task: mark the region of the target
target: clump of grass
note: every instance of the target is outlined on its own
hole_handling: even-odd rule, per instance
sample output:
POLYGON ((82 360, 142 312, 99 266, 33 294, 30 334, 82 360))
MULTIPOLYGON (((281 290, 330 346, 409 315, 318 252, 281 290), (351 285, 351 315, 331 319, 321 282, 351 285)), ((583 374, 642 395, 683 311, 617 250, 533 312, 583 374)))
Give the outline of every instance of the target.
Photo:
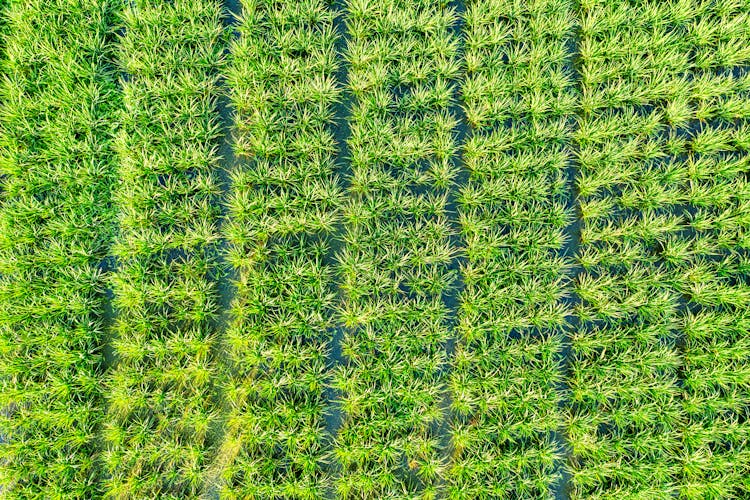
POLYGON ((576 138, 579 148, 580 175, 578 179, 582 220, 580 263, 585 268, 575 288, 583 302, 578 314, 585 327, 574 335, 568 432, 574 457, 571 466, 573 498, 742 498, 748 495, 747 417, 750 407, 747 340, 739 334, 748 302, 745 224, 747 156, 747 78, 749 22, 747 7, 735 2, 642 2, 637 4, 588 1, 583 3, 581 40, 582 116, 576 138))
POLYGON ((449 335, 446 305, 442 299, 456 276, 448 269, 456 249, 451 248, 446 194, 457 174, 451 159, 456 152, 456 118, 449 111, 460 66, 457 59, 458 37, 451 31, 458 17, 444 2, 383 0, 371 3, 354 0, 346 3, 346 24, 349 35, 345 58, 349 61, 348 86, 352 95, 349 146, 352 170, 348 189, 349 199, 344 208, 344 247, 338 254, 341 291, 344 295, 340 316, 345 329, 342 350, 344 361, 334 376, 334 386, 340 391, 343 419, 333 452, 341 473, 336 479, 336 491, 341 498, 434 498, 445 467, 437 428, 442 416, 441 404, 446 384, 441 371, 446 360, 444 346, 449 335))
POLYGON ((231 192, 228 203, 228 220, 223 229, 229 245, 227 260, 236 271, 230 323, 225 342, 230 367, 226 395, 230 409, 225 437, 217 461, 222 495, 228 498, 282 498, 323 499, 329 481, 324 467, 327 440, 325 436, 326 385, 329 381, 327 359, 330 350, 333 296, 330 264, 325 262, 329 237, 337 221, 341 195, 334 169, 336 146, 332 131, 334 107, 341 95, 335 76, 339 65, 335 53, 334 11, 327 1, 309 0, 298 3, 272 0, 245 2, 237 30, 239 37, 232 45, 227 80, 234 113, 234 149, 238 162, 231 174, 231 192))
POLYGON ((217 140, 220 130, 216 108, 218 69, 222 62, 220 37, 222 33, 220 4, 210 0, 186 0, 167 3, 143 0, 132 2, 122 13, 124 34, 119 41, 118 58, 122 67, 123 114, 116 145, 118 154, 118 182, 114 197, 119 216, 119 231, 113 249, 118 265, 111 278, 116 316, 114 349, 117 363, 107 380, 108 411, 104 429, 107 496, 118 498, 194 497, 202 490, 204 471, 214 449, 210 434, 217 419, 217 407, 212 398, 212 379, 216 371, 212 355, 214 340, 213 320, 217 311, 216 289, 211 277, 215 274, 214 245, 217 239, 217 140))
POLYGON ((452 453, 447 476, 449 499, 544 498, 559 478, 560 445, 553 434, 562 426, 559 386, 563 375, 560 365, 562 330, 571 311, 564 301, 569 264, 562 254, 567 239, 564 233, 571 217, 566 169, 572 160, 571 119, 576 103, 569 45, 576 25, 569 0, 550 0, 528 3, 505 0, 475 0, 467 3, 464 26, 466 75, 461 91, 465 113, 471 128, 462 156, 470 178, 459 195, 459 218, 466 247, 466 261, 461 270, 465 289, 461 292, 456 351, 450 379, 452 419, 451 439, 452 453))
POLYGON ((100 375, 104 277, 99 268, 111 234, 110 188, 112 181, 112 112, 119 105, 112 76, 106 63, 112 6, 111 2, 29 1, 2 2, 2 80, 0 84, 0 290, 0 493, 5 498, 92 498, 98 495, 95 433, 102 416, 100 375))

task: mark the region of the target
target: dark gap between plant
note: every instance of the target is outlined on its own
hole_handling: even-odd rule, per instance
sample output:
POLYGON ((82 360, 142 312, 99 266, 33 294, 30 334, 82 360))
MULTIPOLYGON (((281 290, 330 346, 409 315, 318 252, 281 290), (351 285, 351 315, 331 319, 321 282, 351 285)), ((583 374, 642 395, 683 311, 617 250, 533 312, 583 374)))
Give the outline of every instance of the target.
MULTIPOLYGON (((217 183, 220 190, 217 201, 219 208, 219 216, 216 230, 220 237, 212 249, 213 255, 213 274, 210 278, 215 285, 218 313, 213 321, 213 330, 216 335, 211 354, 218 369, 218 379, 213 387, 213 396, 217 407, 221 415, 214 428, 210 432, 214 455, 218 452, 226 432, 225 423, 229 410, 223 391, 224 384, 230 375, 230 367, 227 366, 224 345, 225 335, 231 321, 231 307, 235 294, 234 281, 237 277, 236 270, 225 261, 228 243, 222 234, 222 229, 228 216, 227 202, 232 189, 231 172, 240 163, 235 155, 233 145, 234 118, 230 97, 225 78, 222 74, 218 81, 218 94, 216 104, 216 112, 222 133, 218 147, 218 167, 216 171, 217 183)), ((239 36, 236 27, 243 8, 239 0, 222 0, 222 22, 224 30, 221 42, 224 58, 231 57, 231 42, 239 36)), ((212 468, 210 463, 206 476, 202 498, 219 499, 219 468, 212 468)))
MULTIPOLYGON (((340 187, 347 193, 348 181, 351 174, 350 153, 347 141, 350 135, 349 121, 352 97, 348 89, 348 68, 344 57, 349 41, 349 35, 346 25, 346 0, 333 0, 331 7, 335 14, 333 28, 338 35, 335 45, 337 57, 341 62, 334 78, 341 89, 341 99, 334 105, 334 121, 331 127, 337 149, 335 159, 336 173, 339 179, 340 187)), ((330 340, 327 363, 328 367, 329 383, 324 390, 324 398, 327 402, 325 417, 325 434, 328 441, 325 448, 332 450, 339 430, 343 421, 340 399, 341 393, 330 385, 332 373, 346 362, 342 354, 342 345, 345 329, 337 317, 337 310, 332 310, 327 313, 335 319, 328 333, 330 340)), ((336 298, 333 304, 340 304, 345 296, 338 283, 338 256, 344 247, 345 226, 343 220, 339 218, 328 240, 329 246, 324 259, 325 267, 332 270, 334 277, 331 288, 336 298)), ((332 479, 341 473, 337 462, 331 458, 324 465, 324 469, 332 479)), ((335 489, 331 480, 325 494, 328 499, 336 498, 335 489)))

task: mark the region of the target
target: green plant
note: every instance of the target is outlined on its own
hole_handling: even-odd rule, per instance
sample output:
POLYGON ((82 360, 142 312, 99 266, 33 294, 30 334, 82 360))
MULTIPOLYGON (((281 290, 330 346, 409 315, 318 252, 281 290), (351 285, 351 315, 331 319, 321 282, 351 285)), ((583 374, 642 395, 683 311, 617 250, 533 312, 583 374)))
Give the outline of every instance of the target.
POLYGON ((337 148, 333 135, 334 106, 340 100, 333 23, 335 12, 327 1, 315 0, 292 2, 272 0, 244 3, 226 75, 234 117, 234 150, 237 160, 232 171, 227 219, 222 231, 228 241, 227 260, 234 270, 234 295, 224 344, 229 366, 225 391, 229 407, 225 437, 217 458, 215 473, 223 498, 323 498, 329 482, 325 464, 330 438, 325 435, 326 403, 334 298, 328 240, 338 221, 341 196, 334 160, 337 148))
POLYGON ((212 434, 217 426, 218 406, 212 395, 216 368, 214 354, 217 296, 215 283, 218 206, 217 152, 220 127, 216 113, 219 71, 222 61, 220 4, 210 0, 188 0, 169 3, 143 0, 133 2, 122 11, 123 35, 119 38, 118 57, 122 73, 123 110, 116 145, 118 156, 118 183, 113 196, 120 227, 112 249, 118 265, 111 278, 115 316, 113 348, 116 362, 107 379, 107 414, 103 432, 106 449, 103 455, 107 469, 106 496, 118 498, 186 497, 201 493, 205 471, 215 448, 212 434))
POLYGON ((109 64, 113 2, 75 2, 60 0, 3 2, 3 52, 0 91, 0 306, 0 488, 4 498, 91 498, 99 494, 96 432, 102 417, 101 386, 104 303, 104 275, 101 266, 111 239, 113 213, 109 204, 115 158, 112 149, 113 112, 120 106, 109 64))

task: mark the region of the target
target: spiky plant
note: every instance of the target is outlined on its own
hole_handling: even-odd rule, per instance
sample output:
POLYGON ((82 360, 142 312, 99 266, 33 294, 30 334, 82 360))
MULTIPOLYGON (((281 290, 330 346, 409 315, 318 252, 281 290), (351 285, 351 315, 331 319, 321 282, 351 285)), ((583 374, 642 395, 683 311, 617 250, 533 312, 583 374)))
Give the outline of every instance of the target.
POLYGON ((217 151, 220 128, 217 115, 217 84, 222 57, 220 4, 211 0, 185 0, 167 3, 147 0, 131 2, 122 13, 123 34, 119 40, 118 59, 121 65, 123 101, 122 126, 117 139, 118 181, 114 198, 118 213, 119 230, 112 250, 118 265, 111 279, 116 317, 113 346, 116 365, 107 380, 107 415, 105 429, 106 494, 113 498, 193 497, 202 491, 204 473, 213 451, 212 435, 218 415, 213 393, 216 298, 214 245, 218 237, 216 224, 218 214, 217 151))
POLYGON ((113 116, 119 104, 109 59, 113 1, 28 1, 2 2, 2 79, 0 86, 0 494, 5 498, 92 498, 99 495, 96 433, 102 414, 100 377, 102 357, 104 303, 102 263, 110 240, 112 216, 110 201, 114 161, 112 147, 113 116))
POLYGON ((264 498, 315 499, 324 497, 328 481, 324 462, 330 437, 325 436, 328 371, 334 299, 328 241, 337 221, 341 194, 335 170, 336 142, 333 135, 334 106, 340 100, 340 85, 335 81, 339 64, 335 53, 334 10, 328 2, 317 0, 296 1, 244 1, 227 75, 234 120, 233 138, 236 163, 231 173, 227 220, 222 232, 228 240, 227 261, 234 267, 234 294, 225 342, 228 365, 226 393, 229 410, 224 441, 217 458, 214 475, 224 498, 264 498))

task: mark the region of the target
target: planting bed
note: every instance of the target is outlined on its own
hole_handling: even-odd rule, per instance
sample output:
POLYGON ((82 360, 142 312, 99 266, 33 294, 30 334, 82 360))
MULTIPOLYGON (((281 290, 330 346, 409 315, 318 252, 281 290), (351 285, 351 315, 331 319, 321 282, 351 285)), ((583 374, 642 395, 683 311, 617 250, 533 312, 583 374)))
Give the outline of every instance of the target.
POLYGON ((115 160, 112 132, 120 104, 106 33, 113 20, 110 2, 38 1, 2 2, 2 57, 3 77, 0 83, 0 350, 0 487, 3 494, 25 498, 88 498, 100 492, 97 458, 104 404, 102 387, 105 301, 105 278, 102 266, 112 240, 111 230, 114 213, 110 206, 115 160))
POLYGON ((582 303, 575 311, 581 326, 571 335, 571 398, 566 429, 572 452, 571 479, 573 497, 710 498, 747 497, 748 489, 748 337, 740 332, 748 310, 747 216, 748 80, 743 67, 748 63, 748 7, 732 2, 614 4, 589 1, 581 11, 580 53, 581 95, 579 124, 576 133, 578 175, 576 182, 581 222, 580 250, 576 258, 582 269, 574 288, 582 303))
POLYGON ((220 406, 213 389, 218 371, 215 357, 217 304, 216 263, 219 205, 217 140, 221 131, 216 113, 222 29, 219 4, 211 0, 191 0, 171 4, 146 0, 133 3, 121 12, 123 35, 118 39, 117 52, 121 73, 122 105, 117 141, 117 181, 113 197, 117 215, 117 234, 111 251, 116 263, 110 277, 115 317, 112 326, 112 348, 115 360, 106 377, 106 418, 102 426, 102 459, 106 495, 119 498, 153 498, 159 496, 195 496, 203 490, 203 474, 216 446, 212 434, 218 422, 220 406))
POLYGON ((562 430, 561 405, 565 396, 561 358, 566 324, 571 313, 569 289, 570 263, 565 251, 572 242, 571 226, 574 218, 569 170, 573 155, 571 141, 576 101, 570 48, 575 26, 571 3, 557 0, 525 3, 486 0, 467 2, 465 33, 465 79, 461 88, 466 119, 471 129, 463 151, 463 163, 470 177, 460 191, 458 215, 465 244, 466 263, 462 268, 463 285, 456 329, 457 345, 452 364, 450 387, 453 413, 448 493, 451 498, 513 498, 544 497, 560 479, 561 442, 556 434, 562 430))
POLYGON ((335 78, 339 63, 335 51, 334 11, 322 0, 299 3, 268 1, 243 3, 226 78, 234 116, 234 165, 231 169, 226 222, 222 230, 228 244, 226 260, 233 270, 233 295, 224 342, 228 369, 225 393, 228 410, 225 435, 217 462, 222 494, 233 498, 322 498, 330 477, 323 463, 330 438, 325 435, 326 386, 330 381, 330 356, 333 324, 333 269, 328 258, 330 237, 336 226, 342 195, 334 161, 336 150, 332 127, 335 105, 342 91, 335 78))

